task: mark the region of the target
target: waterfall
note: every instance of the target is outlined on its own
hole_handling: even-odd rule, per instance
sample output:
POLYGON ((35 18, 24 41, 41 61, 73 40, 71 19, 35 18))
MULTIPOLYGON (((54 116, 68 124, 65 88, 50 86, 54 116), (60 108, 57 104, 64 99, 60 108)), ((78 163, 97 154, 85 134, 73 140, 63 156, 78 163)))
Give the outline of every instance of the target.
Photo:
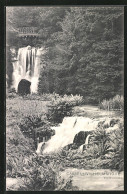
POLYGON ((78 149, 79 152, 82 152, 83 150, 83 148, 85 144, 82 144, 78 149))
POLYGON ((19 48, 17 57, 17 61, 15 62, 13 62, 13 83, 12 87, 14 87, 16 91, 18 90, 18 86, 19 82, 23 79, 25 79, 31 82, 31 89, 30 87, 31 93, 37 93, 38 85, 40 70, 40 56, 46 52, 42 49, 44 48, 38 49, 34 47, 28 46, 27 47, 19 48))
MULTIPOLYGON (((36 152, 37 153, 39 154, 42 153, 46 154, 44 153, 56 152, 62 148, 68 145, 73 143, 75 135, 82 131, 84 131, 88 134, 86 138, 85 143, 79 147, 77 151, 81 152, 83 151, 83 147, 85 144, 86 148, 89 142, 89 139, 91 135, 89 132, 97 129, 98 125, 100 122, 106 124, 111 122, 112 118, 108 119, 106 117, 104 118, 93 119, 86 117, 78 117, 74 116, 76 117, 64 117, 63 122, 56 127, 51 127, 54 131, 55 129, 55 134, 51 139, 46 142, 42 142, 38 144, 38 148, 36 152), (42 147, 43 145, 43 149, 42 147)), ((117 123, 113 127, 109 127, 105 129, 106 131, 106 133, 109 133, 111 131, 116 130, 119 128, 117 123)))
POLYGON ((39 154, 41 153, 42 147, 43 149, 46 143, 44 142, 40 142, 42 143, 39 143, 37 148, 36 153, 39 154))
MULTIPOLYGON (((97 126, 99 121, 97 120, 93 120, 89 118, 85 117, 66 117, 62 120, 64 121, 57 127, 53 127, 51 128, 55 130, 55 135, 48 141, 46 142, 46 146, 43 151, 43 153, 46 153, 58 151, 61 148, 69 144, 73 143, 73 140, 76 134, 81 131, 90 131, 95 130, 97 126)), ((88 138, 90 137, 88 136, 87 136, 88 138)), ((88 139, 87 140, 88 142, 88 139)))
POLYGON ((89 141, 90 134, 86 137, 85 144, 86 145, 88 145, 89 141))
POLYGON ((83 144, 78 148, 79 152, 83 152, 83 149, 85 145, 87 147, 89 143, 89 137, 92 135, 89 134, 86 138, 85 143, 83 144))

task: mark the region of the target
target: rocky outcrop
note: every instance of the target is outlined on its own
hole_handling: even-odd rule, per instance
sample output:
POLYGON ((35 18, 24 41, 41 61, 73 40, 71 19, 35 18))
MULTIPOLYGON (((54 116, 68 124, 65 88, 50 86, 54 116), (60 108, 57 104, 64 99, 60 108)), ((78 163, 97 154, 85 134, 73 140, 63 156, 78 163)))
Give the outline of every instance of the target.
POLYGON ((81 131, 75 135, 73 142, 73 144, 77 144, 75 145, 79 146, 85 143, 85 141, 88 135, 92 133, 92 131, 81 131))

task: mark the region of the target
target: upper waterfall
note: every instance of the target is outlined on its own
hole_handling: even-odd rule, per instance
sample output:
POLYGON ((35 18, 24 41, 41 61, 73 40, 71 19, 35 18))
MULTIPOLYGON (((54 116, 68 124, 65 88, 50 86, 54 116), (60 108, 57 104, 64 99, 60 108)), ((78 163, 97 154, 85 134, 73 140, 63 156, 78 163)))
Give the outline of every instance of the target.
POLYGON ((15 62, 13 62, 13 86, 17 92, 19 82, 23 79, 25 79, 31 82, 31 86, 30 89, 31 93, 37 93, 38 85, 40 70, 40 63, 41 61, 40 56, 45 53, 45 52, 43 48, 37 48, 29 46, 21 48, 19 48, 17 56, 17 61, 15 62))

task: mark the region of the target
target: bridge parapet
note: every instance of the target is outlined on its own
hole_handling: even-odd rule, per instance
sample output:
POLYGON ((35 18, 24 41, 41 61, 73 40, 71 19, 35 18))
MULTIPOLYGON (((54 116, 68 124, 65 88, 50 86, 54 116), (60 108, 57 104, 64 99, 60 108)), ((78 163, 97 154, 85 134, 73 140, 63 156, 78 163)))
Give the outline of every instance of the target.
POLYGON ((21 27, 19 28, 18 29, 18 36, 21 37, 38 37, 39 35, 37 32, 37 28, 35 27, 21 27))

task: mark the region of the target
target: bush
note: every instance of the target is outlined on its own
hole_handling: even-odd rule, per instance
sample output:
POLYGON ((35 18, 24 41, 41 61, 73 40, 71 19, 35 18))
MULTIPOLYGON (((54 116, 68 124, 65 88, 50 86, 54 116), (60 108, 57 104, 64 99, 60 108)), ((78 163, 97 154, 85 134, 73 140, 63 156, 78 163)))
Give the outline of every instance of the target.
MULTIPOLYGON (((105 129, 103 125, 101 126, 99 126, 93 133, 93 147, 94 153, 95 153, 99 156, 106 155, 104 154, 108 153, 110 145, 109 144, 109 134, 107 134, 105 129)), ((89 152, 89 149, 88 150, 89 152)))
MULTIPOLYGON (((93 140, 92 153, 95 152, 100 158, 102 162, 100 167, 104 168, 106 168, 104 167, 113 169, 120 170, 120 171, 124 169, 124 134, 123 136, 124 130, 123 123, 119 122, 118 124, 118 128, 117 130, 113 130, 109 133, 106 133, 106 130, 103 125, 99 126, 98 129, 93 132, 93 140)), ((89 154, 91 153, 91 148, 89 148, 85 151, 89 154)))
POLYGON ((123 96, 116 95, 113 99, 105 100, 102 101, 99 106, 101 108, 99 109, 110 110, 119 110, 123 111, 124 109, 124 100, 123 96))
POLYGON ((25 137, 28 137, 33 139, 36 137, 34 136, 36 131, 40 133, 44 136, 48 136, 48 137, 52 135, 53 134, 53 130, 51 129, 51 125, 49 121, 47 121, 47 118, 43 115, 39 114, 41 115, 29 115, 23 118, 19 124, 18 124, 22 133, 23 133, 25 137))
POLYGON ((31 140, 27 138, 24 137, 20 130, 18 126, 16 125, 11 129, 9 134, 8 135, 6 139, 6 166, 7 171, 6 172, 8 177, 15 177, 19 176, 22 177, 23 175, 23 168, 25 164, 24 163, 25 159, 31 155, 34 150, 34 147, 33 140, 31 140))
POLYGON ((74 106, 81 105, 83 102, 83 97, 79 95, 74 95, 76 96, 71 95, 69 96, 65 95, 62 97, 60 97, 56 99, 52 99, 51 104, 49 107, 48 115, 47 115, 49 120, 54 122, 58 123, 62 122, 62 119, 66 116, 71 116, 72 114, 72 109, 74 106))
POLYGON ((123 124, 119 123, 119 130, 115 131, 112 132, 110 136, 110 140, 111 146, 115 151, 115 153, 110 161, 109 166, 109 168, 114 169, 121 171, 125 170, 124 169, 124 128, 123 124))
POLYGON ((76 189, 76 188, 72 186, 72 182, 71 179, 66 180, 61 178, 61 177, 59 174, 59 170, 58 166, 55 165, 54 162, 49 162, 51 163, 47 164, 42 161, 42 163, 37 162, 41 160, 42 159, 37 156, 31 156, 31 157, 26 165, 24 169, 26 175, 24 179, 24 186, 23 186, 18 190, 21 191, 45 191, 64 190, 72 190, 76 189))

